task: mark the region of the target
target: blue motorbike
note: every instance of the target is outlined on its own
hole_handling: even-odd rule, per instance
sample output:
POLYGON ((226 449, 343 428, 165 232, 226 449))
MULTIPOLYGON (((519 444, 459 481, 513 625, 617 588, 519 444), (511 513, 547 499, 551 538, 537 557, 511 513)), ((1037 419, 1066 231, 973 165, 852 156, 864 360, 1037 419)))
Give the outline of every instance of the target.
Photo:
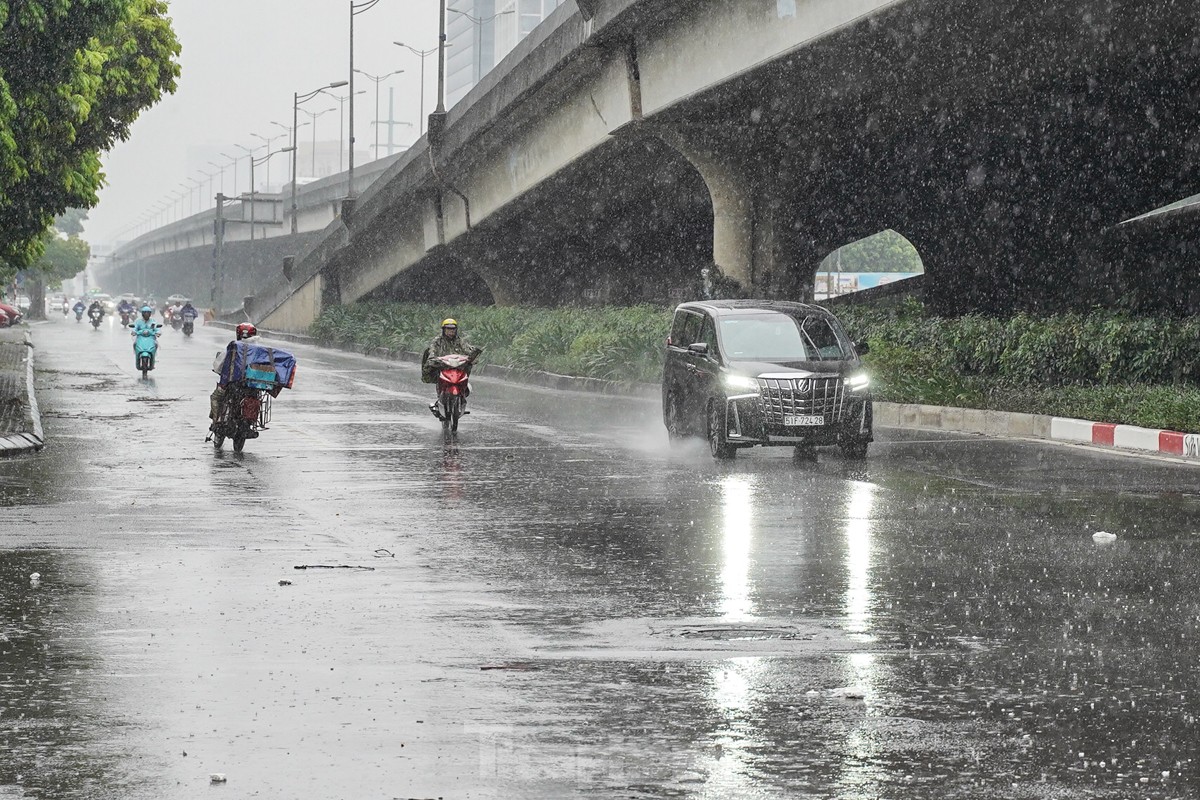
POLYGON ((135 364, 137 369, 141 371, 143 379, 148 376, 148 372, 154 369, 158 344, 157 340, 160 334, 161 324, 140 328, 133 333, 134 339, 135 364))

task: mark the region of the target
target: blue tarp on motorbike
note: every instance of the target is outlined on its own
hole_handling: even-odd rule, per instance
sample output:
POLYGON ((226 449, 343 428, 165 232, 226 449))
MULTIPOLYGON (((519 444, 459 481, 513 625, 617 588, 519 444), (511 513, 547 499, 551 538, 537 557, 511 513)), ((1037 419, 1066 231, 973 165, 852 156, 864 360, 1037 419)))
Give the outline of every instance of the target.
POLYGON ((253 387, 270 391, 276 395, 283 388, 292 388, 296 371, 296 358, 287 351, 244 342, 229 342, 218 373, 220 385, 245 381, 253 387))

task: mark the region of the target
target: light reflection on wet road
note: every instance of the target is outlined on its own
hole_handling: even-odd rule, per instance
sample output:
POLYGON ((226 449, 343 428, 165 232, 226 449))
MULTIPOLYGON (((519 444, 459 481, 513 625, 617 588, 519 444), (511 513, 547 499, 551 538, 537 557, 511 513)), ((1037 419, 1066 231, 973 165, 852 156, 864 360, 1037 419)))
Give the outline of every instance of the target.
POLYGON ((481 379, 457 444, 445 444, 414 368, 301 347, 298 387, 278 400, 273 426, 240 457, 204 445, 211 358, 228 334, 201 329, 191 341, 169 330, 152 383, 135 378, 128 336, 59 320, 35 328, 49 447, 39 457, 0 465, 0 786, 21 786, 28 797, 190 798, 207 789, 209 772, 226 772, 235 797, 754 797, 935 798, 1190 797, 1200 793, 1196 728, 1200 607, 1195 588, 1200 512, 1195 468, 1041 444, 886 431, 864 464, 824 450, 817 464, 793 462, 786 451, 759 451, 718 466, 700 443, 670 452, 653 403, 533 390, 481 379), (1118 533, 1114 546, 1095 546, 1092 531, 1118 533), (295 571, 295 564, 374 567, 295 571))

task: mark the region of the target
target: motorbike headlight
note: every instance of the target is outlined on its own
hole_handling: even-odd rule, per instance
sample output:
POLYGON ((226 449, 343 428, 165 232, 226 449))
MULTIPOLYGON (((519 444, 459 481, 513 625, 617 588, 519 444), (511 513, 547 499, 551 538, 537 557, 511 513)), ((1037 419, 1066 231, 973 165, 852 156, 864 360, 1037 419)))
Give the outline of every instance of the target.
POLYGON ((756 391, 759 387, 758 380, 753 377, 731 373, 725 373, 723 380, 726 387, 733 390, 750 391, 756 391))
POLYGON ((846 379, 846 383, 851 391, 861 391, 867 388, 870 382, 869 377, 866 372, 860 372, 850 376, 846 379))

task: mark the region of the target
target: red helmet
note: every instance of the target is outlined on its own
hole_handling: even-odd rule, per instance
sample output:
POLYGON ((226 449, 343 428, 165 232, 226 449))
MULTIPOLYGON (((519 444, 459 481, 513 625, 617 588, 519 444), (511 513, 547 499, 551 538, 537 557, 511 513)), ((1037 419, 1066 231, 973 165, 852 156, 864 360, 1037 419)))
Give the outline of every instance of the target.
POLYGON ((236 326, 236 339, 239 341, 257 335, 257 328, 251 323, 242 323, 236 326))

